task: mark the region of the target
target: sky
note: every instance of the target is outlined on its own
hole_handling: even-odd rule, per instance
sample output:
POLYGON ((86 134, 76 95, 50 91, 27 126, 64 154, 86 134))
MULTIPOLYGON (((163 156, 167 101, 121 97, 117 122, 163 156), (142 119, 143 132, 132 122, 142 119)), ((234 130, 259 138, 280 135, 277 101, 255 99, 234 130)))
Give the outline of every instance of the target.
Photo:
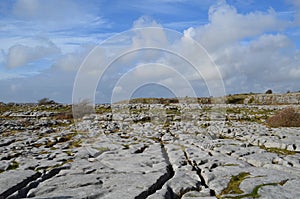
POLYGON ((0 102, 35 102, 44 97, 49 98, 61 103, 71 103, 77 100, 93 98, 97 103, 105 103, 135 97, 173 97, 196 96, 213 96, 238 93, 263 93, 270 88, 275 93, 285 93, 289 91, 300 91, 300 0, 294 0, 187 0, 117 0, 113 1, 103 0, 0 0, 0 102))

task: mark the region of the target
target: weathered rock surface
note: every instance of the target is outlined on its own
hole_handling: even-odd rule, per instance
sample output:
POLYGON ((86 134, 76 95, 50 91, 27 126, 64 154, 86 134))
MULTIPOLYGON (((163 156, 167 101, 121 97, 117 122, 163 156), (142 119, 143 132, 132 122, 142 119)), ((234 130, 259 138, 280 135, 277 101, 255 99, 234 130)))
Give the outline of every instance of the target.
POLYGON ((244 103, 248 104, 247 103, 251 104, 251 103, 268 105, 273 104, 300 104, 300 93, 289 93, 287 94, 264 94, 252 95, 245 99, 244 103))
POLYGON ((120 104, 114 106, 102 105, 97 108, 102 112, 86 116, 82 119, 73 124, 68 120, 54 118, 55 112, 40 111, 20 113, 9 111, 3 113, 0 122, 0 198, 131 198, 141 199, 146 198, 156 199, 163 198, 224 198, 229 197, 252 198, 256 197, 267 198, 300 198, 300 128, 268 128, 264 123, 265 119, 276 111, 287 106, 221 105, 217 108, 213 105, 184 104, 158 105, 128 105, 120 104))

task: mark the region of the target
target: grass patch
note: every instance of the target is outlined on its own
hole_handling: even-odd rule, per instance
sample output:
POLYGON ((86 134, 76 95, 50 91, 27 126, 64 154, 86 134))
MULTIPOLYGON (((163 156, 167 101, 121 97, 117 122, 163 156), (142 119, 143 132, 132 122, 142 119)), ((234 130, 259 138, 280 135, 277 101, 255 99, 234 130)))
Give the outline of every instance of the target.
POLYGON ((57 142, 48 141, 45 146, 46 148, 50 148, 54 146, 56 143, 57 142))
POLYGON ((38 154, 49 154, 49 151, 42 151, 38 154))
POLYGON ((247 178, 251 174, 248 172, 242 172, 235 176, 232 176, 226 188, 221 191, 220 195, 229 194, 240 194, 244 193, 239 187, 242 181, 247 178))
POLYGON ((224 112, 225 111, 227 112, 225 113, 239 114, 243 111, 241 108, 225 108, 224 112))
MULTIPOLYGON (((131 104, 164 104, 177 103, 180 101, 176 98, 137 98, 133 99, 130 99, 129 102, 131 104)), ((124 101, 126 102, 125 103, 128 103, 128 101, 124 101)), ((124 103, 124 102, 120 102, 120 103, 124 103)))
POLYGON ((239 164, 235 164, 231 163, 232 164, 224 164, 220 166, 225 166, 223 167, 228 166, 239 166, 239 164))
POLYGON ((210 123, 204 123, 200 125, 202 129, 203 128, 208 128, 210 125, 210 123))
POLYGON ((245 99, 250 95, 248 94, 234 94, 236 95, 231 95, 226 97, 226 100, 225 100, 227 104, 243 104, 245 99))
POLYGON ((219 134, 218 137, 218 139, 230 139, 231 140, 236 138, 228 136, 221 134, 219 134))
POLYGON ((162 143, 162 142, 161 138, 157 137, 147 137, 147 138, 152 140, 157 143, 162 143))
POLYGON ((297 153, 294 151, 292 151, 285 149, 278 148, 272 147, 269 148, 264 146, 265 145, 258 146, 261 147, 259 148, 266 150, 266 151, 271 153, 275 153, 279 155, 294 155, 297 153))
POLYGON ((72 114, 71 110, 68 111, 60 112, 55 115, 54 118, 54 119, 59 120, 68 120, 72 121, 73 119, 73 112, 72 114))
POLYGON ((55 137, 56 141, 47 140, 46 144, 38 143, 37 145, 36 143, 31 146, 38 147, 40 147, 44 145, 46 148, 50 148, 51 150, 55 150, 56 148, 54 146, 59 143, 62 143, 69 142, 69 149, 78 147, 82 147, 81 146, 82 141, 74 138, 78 133, 77 132, 71 133, 61 136, 55 137))
POLYGON ((82 141, 78 140, 74 140, 76 141, 72 141, 69 146, 69 149, 81 147, 82 141))
POLYGON ((252 191, 252 192, 247 194, 236 196, 226 196, 225 198, 241 199, 242 198, 259 198, 260 196, 258 192, 260 188, 264 187, 265 186, 278 186, 278 185, 282 186, 289 180, 283 180, 283 181, 272 183, 267 183, 255 186, 252 191))
MULTIPOLYGON (((282 186, 289 180, 284 180, 279 182, 271 183, 266 183, 258 185, 254 187, 251 193, 243 194, 244 193, 239 187, 243 180, 249 178, 250 173, 248 172, 242 172, 235 176, 232 176, 226 188, 222 190, 220 194, 219 194, 215 196, 219 199, 228 198, 238 199, 245 198, 259 198, 260 196, 258 192, 259 192, 259 189, 265 186, 276 186, 280 185, 282 186), (235 196, 230 196, 232 195, 226 196, 228 194, 238 194, 235 196)), ((259 177, 263 177, 261 176, 256 176, 259 177)))
POLYGON ((111 150, 107 147, 94 147, 95 149, 103 153, 104 152, 109 151, 111 150))
POLYGON ((41 143, 35 143, 31 145, 34 146, 32 147, 38 148, 44 145, 41 143))
POLYGON ((95 110, 95 111, 97 114, 112 113, 112 110, 110 106, 108 107, 101 106, 97 106, 95 110))
POLYGON ((58 168, 68 163, 74 162, 74 160, 72 159, 66 159, 68 160, 64 160, 61 162, 52 166, 48 166, 44 167, 36 168, 35 171, 46 170, 44 171, 49 171, 55 168, 58 168))
POLYGON ((180 109, 179 111, 177 107, 167 107, 166 112, 167 115, 172 115, 170 114, 179 115, 181 114, 180 109))
POLYGON ((14 170, 18 168, 19 167, 19 163, 15 161, 12 161, 8 167, 7 170, 14 170))

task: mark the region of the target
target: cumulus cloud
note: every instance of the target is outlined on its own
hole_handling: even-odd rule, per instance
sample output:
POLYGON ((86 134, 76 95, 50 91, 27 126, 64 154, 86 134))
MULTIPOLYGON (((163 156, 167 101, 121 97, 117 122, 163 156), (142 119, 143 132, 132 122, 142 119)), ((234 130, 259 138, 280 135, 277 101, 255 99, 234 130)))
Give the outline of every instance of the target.
POLYGON ((279 31, 284 29, 289 24, 285 21, 282 21, 278 18, 276 13, 273 9, 269 9, 268 12, 252 12, 245 14, 238 13, 235 7, 229 5, 223 1, 215 5, 211 6, 208 13, 209 17, 209 23, 205 25, 197 27, 191 27, 188 32, 193 34, 195 39, 199 42, 210 52, 212 52, 225 46, 246 38, 257 36, 265 32, 274 31, 279 31))
MULTIPOLYGON (((126 78, 126 86, 122 85, 117 85, 116 92, 125 92, 129 85, 137 85, 136 81, 146 79, 150 82, 164 83, 180 90, 184 90, 188 88, 180 85, 180 78, 155 64, 163 64, 171 67, 196 87, 203 93, 206 89, 210 95, 217 96, 225 94, 223 82, 224 79, 226 90, 239 92, 244 91, 261 91, 278 81, 289 84, 291 64, 294 68, 298 65, 292 64, 297 61, 291 56, 294 52, 292 43, 284 34, 267 34, 264 32, 281 30, 286 26, 277 16, 274 10, 270 10, 266 13, 260 12, 242 14, 238 13, 236 9, 226 4, 222 4, 211 7, 209 14, 210 20, 209 24, 191 28, 185 30, 183 34, 176 32, 171 33, 155 21, 148 17, 142 17, 133 23, 134 32, 131 34, 132 42, 126 44, 122 52, 129 51, 133 49, 141 49, 131 54, 127 54, 110 67, 116 67, 113 74, 120 73, 119 77, 135 66, 143 64, 152 63, 142 68, 138 68, 131 73, 130 78, 126 78), (147 29, 147 27, 156 27, 156 29, 147 29), (272 75, 268 75, 271 71, 276 71, 272 75), (155 47, 149 51, 148 47, 155 47), (138 64, 133 61, 138 59, 138 64), (202 48, 202 43, 205 48, 202 48)), ((112 77, 111 81, 105 82, 113 86, 116 79, 112 77)), ((101 52, 102 60, 104 63, 108 62, 101 52)), ((89 73, 84 72, 85 80, 89 73)), ((100 66, 99 59, 94 59, 100 66)), ((108 76, 113 77, 112 73, 108 76)), ((115 51, 117 54, 121 52, 115 51)))
POLYGON ((300 1, 298 0, 286 0, 287 2, 291 4, 294 8, 296 10, 292 10, 294 11, 294 23, 297 27, 298 26, 300 25, 300 1))
MULTIPOLYGON (((212 6, 209 10, 209 24, 187 28, 183 33, 170 33, 154 20, 148 17, 142 17, 133 23, 134 31, 125 37, 121 35, 114 38, 115 42, 108 42, 106 46, 97 48, 86 61, 87 67, 81 70, 82 82, 86 84, 82 88, 84 96, 89 96, 95 90, 95 86, 89 87, 101 78, 107 86, 102 85, 101 89, 106 89, 97 92, 102 94, 117 93, 123 93, 122 96, 126 96, 132 86, 142 86, 144 81, 169 86, 174 90, 183 91, 189 88, 187 84, 182 84, 182 78, 191 83, 197 94, 208 93, 215 96, 224 94, 222 80, 224 80, 226 92, 264 92, 268 87, 281 92, 286 88, 292 89, 294 83, 299 76, 299 52, 288 37, 281 31, 290 26, 289 21, 282 21, 274 10, 270 9, 266 12, 239 13, 235 8, 225 3, 212 6), (159 64, 171 67, 182 76, 175 75, 159 64), (115 60, 108 69, 104 67, 112 60, 115 60), (126 52, 135 49, 141 50, 127 54, 126 52), (145 47, 157 47, 157 49, 142 49, 145 47), (154 27, 157 29, 147 29, 147 27, 154 27), (115 55, 125 53, 120 57, 115 55), (142 65, 146 66, 138 68, 142 65), (122 80, 118 82, 118 78, 122 80)), ((69 68, 75 65, 75 60, 79 58, 75 53, 64 57, 65 62, 59 64, 67 66, 67 62, 71 63, 69 68)))
POLYGON ((150 17, 146 16, 142 16, 144 17, 141 17, 133 23, 133 29, 135 29, 135 36, 132 38, 133 42, 133 47, 155 46, 159 46, 164 47, 169 44, 167 43, 168 39, 165 34, 163 27, 150 17), (143 29, 148 27, 153 27, 156 29, 147 28, 149 29, 143 29), (161 30, 157 29, 161 27, 161 30))
MULTIPOLYGON (((206 49, 219 68, 225 83, 225 87, 228 92, 251 92, 249 91, 263 92, 267 88, 272 88, 280 92, 284 92, 286 87, 290 88, 295 87, 297 72, 300 67, 299 56, 299 50, 297 50, 293 43, 287 36, 283 34, 282 30, 292 27, 292 21, 284 21, 278 17, 278 13, 271 9, 266 12, 252 12, 244 14, 238 13, 236 9, 224 2, 212 6, 209 10, 209 24, 189 28, 184 31, 185 38, 193 38, 206 49)), ((188 57, 197 56, 197 52, 187 49, 183 44, 181 48, 185 53, 189 52, 188 57)), ((207 77, 216 73, 210 73, 210 67, 203 67, 202 70, 207 77)))
POLYGON ((74 53, 70 53, 63 56, 56 61, 53 66, 56 68, 58 68, 67 71, 74 71, 78 70, 79 67, 83 60, 83 58, 81 54, 74 53))
POLYGON ((84 60, 88 55, 90 51, 94 48, 95 48, 95 45, 81 45, 76 51, 69 53, 67 53, 61 56, 57 59, 53 65, 53 68, 66 71, 72 72, 77 71, 84 60))
POLYGON ((271 87, 277 91, 284 92, 287 87, 291 88, 299 76, 292 75, 291 71, 294 71, 298 68, 300 68, 299 57, 299 51, 295 48, 290 40, 285 35, 279 34, 271 35, 273 34, 264 34, 259 37, 245 44, 236 44, 225 48, 224 53, 215 54, 217 64, 219 65, 223 75, 224 81, 226 82, 228 90, 238 92, 245 92, 254 91, 263 92, 266 88, 271 87))
POLYGON ((6 58, 6 66, 9 68, 13 68, 23 66, 28 64, 34 61, 36 61, 40 59, 47 58, 50 56, 60 53, 60 50, 55 44, 48 40, 49 41, 44 41, 45 45, 30 46, 19 44, 13 46, 9 48, 6 58))
MULTIPOLYGON (((224 80, 226 93, 243 92, 262 92, 271 87, 274 91, 299 90, 299 86, 294 84, 300 79, 300 52, 284 31, 292 27, 293 22, 279 17, 275 10, 271 9, 264 12, 257 12, 241 13, 234 7, 223 1, 212 6, 208 12, 209 20, 207 24, 194 25, 188 28, 181 33, 164 29, 162 25, 149 17, 144 16, 135 21, 132 26, 133 30, 125 34, 116 35, 99 46, 81 46, 74 51, 70 50, 55 60, 51 70, 53 76, 60 73, 60 80, 67 74, 73 74, 78 70, 80 74, 75 81, 74 85, 78 87, 81 93, 77 93, 79 98, 94 98, 93 94, 97 93, 103 101, 108 102, 113 92, 120 95, 119 100, 146 83, 156 83, 170 88, 184 97, 190 87, 189 82, 199 96, 205 93, 210 95, 221 94, 223 89, 220 77, 224 80), (214 93, 204 92, 210 89, 214 93), (79 67, 84 60, 83 68, 79 67)), ((39 0, 17 0, 14 6, 15 13, 19 18, 36 20, 40 17, 48 21, 56 21, 58 16, 69 9, 76 15, 80 12, 77 7, 73 7, 71 1, 59 1, 57 5, 61 5, 56 16, 52 16, 55 9, 48 1, 44 6, 39 0)), ((10 68, 21 66, 59 53, 59 49, 52 42, 35 46, 25 45, 15 45, 8 50, 6 64, 10 68)), ((60 40, 73 45, 74 41, 66 41, 63 36, 60 40)), ((57 78, 47 80, 50 85, 52 80, 57 84, 57 78)), ((163 95, 158 91, 157 96, 163 95)), ((72 86, 70 82, 68 89, 72 86)), ((59 92, 63 92, 60 88, 59 92)))
MULTIPOLYGON (((133 69, 122 75, 119 79, 113 91, 112 97, 112 101, 114 102, 126 99, 130 99, 135 91, 149 84, 160 85, 166 88, 173 93, 176 97, 191 96, 196 96, 196 95, 189 81, 181 74, 173 68, 167 65, 150 63, 151 64, 141 64, 137 66, 133 69)), ((162 90, 159 91, 161 92, 157 91, 156 96, 160 96, 165 95, 160 91, 166 92, 162 90)))

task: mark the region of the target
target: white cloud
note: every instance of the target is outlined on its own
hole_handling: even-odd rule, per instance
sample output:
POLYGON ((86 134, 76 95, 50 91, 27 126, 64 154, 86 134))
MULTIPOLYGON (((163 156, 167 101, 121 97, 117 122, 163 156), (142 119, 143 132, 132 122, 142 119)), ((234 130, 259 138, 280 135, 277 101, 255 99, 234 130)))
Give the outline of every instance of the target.
POLYGON ((29 63, 39 60, 39 59, 48 58, 53 55, 60 53, 60 49, 53 43, 50 41, 42 42, 45 43, 44 45, 30 46, 19 44, 13 46, 9 48, 6 58, 6 66, 9 68, 13 68, 23 66, 28 64, 29 63))
POLYGON ((238 92, 247 92, 254 91, 263 92, 267 87, 276 89, 279 91, 284 92, 284 87, 292 87, 293 82, 297 81, 297 68, 300 69, 299 55, 299 51, 294 47, 292 43, 285 35, 279 34, 274 35, 270 34, 264 34, 246 44, 237 44, 226 47, 223 53, 214 54, 217 63, 220 67, 228 90, 238 92))
POLYGON ((295 11, 294 17, 295 17, 294 21, 297 26, 299 26, 300 22, 300 1, 298 0, 286 0, 289 2, 294 6, 296 10, 295 11))
POLYGON ((53 65, 53 68, 66 71, 72 72, 77 71, 84 60, 87 55, 88 57, 88 53, 96 46, 92 45, 82 45, 76 49, 78 50, 70 53, 67 53, 58 58, 53 65))
POLYGON ((109 23, 102 17, 98 15, 100 8, 100 3, 95 4, 95 2, 91 1, 81 2, 70 0, 17 0, 12 4, 11 14, 13 17, 13 24, 21 21, 22 23, 21 28, 27 28, 28 25, 36 31, 40 31, 47 32, 55 31, 57 34, 59 31, 68 30, 70 33, 70 30, 75 28, 82 33, 87 31, 93 28, 100 27, 110 27, 109 23))
POLYGON ((0 76, 0 81, 9 79, 20 78, 25 76, 13 73, 10 73, 1 71, 0 76))
POLYGON ((56 68, 59 68, 66 71, 74 71, 78 70, 78 69, 80 65, 83 60, 83 59, 82 55, 75 53, 70 53, 63 56, 56 61, 53 66, 56 68))
MULTIPOLYGON (((115 88, 113 91, 112 100, 113 102, 131 98, 133 94, 137 89, 142 87, 146 85, 153 84, 160 85, 166 88, 172 92, 176 97, 191 96, 196 96, 194 91, 189 81, 181 74, 173 68, 169 66, 161 64, 150 63, 148 64, 141 64, 137 66, 132 70, 129 71, 121 76, 116 84, 115 88)), ((165 94, 157 92, 152 92, 158 96, 165 94)))
POLYGON ((137 77, 140 79, 150 79, 153 81, 159 81, 162 79, 164 79, 170 75, 170 70, 169 68, 154 64, 149 64, 145 67, 141 67, 145 65, 143 64, 138 64, 136 68, 133 73, 134 78, 135 77, 137 77))
POLYGON ((48 1, 38 0, 18 0, 13 4, 12 13, 20 19, 27 20, 31 20, 47 22, 53 21, 57 24, 65 23, 65 22, 69 23, 74 22, 81 23, 84 18, 94 19, 98 22, 99 18, 92 17, 92 15, 88 15, 85 11, 91 5, 87 2, 81 5, 71 0, 52 0, 48 1))
POLYGON ((132 39, 133 41, 133 48, 143 47, 148 46, 159 46, 163 48, 164 47, 169 44, 168 43, 168 38, 167 38, 163 29, 162 25, 158 24, 156 21, 149 17, 145 16, 141 17, 133 23, 133 27, 135 35, 132 39), (151 29, 152 26, 156 29, 151 29), (150 27, 150 28, 148 28, 146 27, 150 27), (161 30, 158 29, 161 28, 161 30))
MULTIPOLYGON (((223 2, 213 6, 209 9, 209 23, 205 25, 201 25, 197 27, 190 27, 183 32, 185 36, 176 48, 181 50, 183 55, 190 60, 194 60, 202 66, 200 71, 205 78, 212 77, 217 74, 216 71, 212 70, 213 64, 207 64, 210 62, 202 62, 205 55, 200 53, 194 49, 188 43, 189 38, 195 39, 207 49, 210 55, 219 66, 222 75, 226 84, 226 90, 237 92, 264 91, 265 88, 272 87, 280 91, 286 87, 293 87, 293 82, 297 81, 298 73, 300 65, 299 52, 295 47, 293 43, 282 31, 286 28, 292 27, 291 21, 284 21, 278 17, 278 13, 271 9, 266 12, 253 12, 244 14, 238 13, 236 9, 223 1, 223 2)), ((200 77, 197 75, 193 78, 194 71, 182 65, 185 70, 183 73, 195 80, 200 77)), ((173 59, 166 60, 176 67, 179 64, 173 59)))
MULTIPOLYGON (((88 90, 89 85, 98 81, 103 71, 102 81, 108 85, 101 85, 103 90, 96 92, 107 101, 111 92, 121 93, 134 86, 144 82, 155 82, 169 86, 184 94, 187 88, 186 84, 182 84, 182 78, 160 66, 161 63, 173 69, 192 84, 200 95, 206 89, 204 80, 211 82, 219 77, 218 72, 206 53, 193 44, 192 39, 194 39, 205 47, 212 58, 218 65, 226 86, 226 90, 230 92, 264 92, 267 87, 278 91, 295 90, 299 90, 298 82, 300 75, 300 52, 285 33, 286 28, 292 27, 290 19, 279 17, 277 12, 271 9, 265 12, 239 13, 236 8, 223 2, 223 3, 212 6, 209 11, 209 21, 206 25, 193 23, 182 33, 173 34, 163 29, 163 25, 148 17, 142 17, 133 23, 132 27, 137 29, 126 36, 118 35, 104 46, 95 48, 93 53, 86 62, 87 68, 82 69, 83 95, 89 97, 95 89, 88 90), (133 68, 143 64, 148 67, 134 69, 126 79, 126 85, 121 84, 114 86, 120 77, 125 75, 133 68), (114 56, 132 50, 150 46, 159 48, 157 49, 136 51, 121 57, 114 56), (163 51, 168 49, 191 61, 195 68, 174 53, 163 51), (112 58, 115 58, 110 68, 106 69, 112 58), (141 29, 145 27, 155 27, 160 29, 141 29)), ((38 61, 60 53, 58 49, 62 49, 62 55, 53 60, 51 73, 46 72, 50 78, 43 82, 43 74, 23 80, 27 86, 23 90, 29 92, 34 88, 38 88, 42 91, 46 84, 51 84, 56 90, 56 96, 70 98, 74 79, 74 73, 93 47, 81 45, 83 43, 96 43, 102 29, 95 28, 104 23, 102 19, 89 14, 80 8, 71 0, 61 1, 57 0, 51 1, 26 0, 16 0, 14 6, 14 12, 20 21, 26 21, 26 25, 17 30, 19 24, 16 19, 13 24, 0 20, 1 29, 7 36, 11 31, 17 34, 0 40, 6 56, 5 60, 8 67, 13 68, 38 61), (53 43, 23 42, 20 38, 33 37, 41 26, 49 33, 53 43), (68 86, 62 88, 59 82, 65 81, 65 77, 69 79, 68 86), (93 29, 85 29, 94 18, 93 29), (18 43, 12 47, 11 43, 18 43), (73 29, 73 23, 77 28, 73 29), (59 74, 59 79, 55 76, 59 74)), ((1 74, 0 79, 10 79, 1 74)), ((43 95, 52 92, 49 88, 43 95)), ((111 33, 103 33, 105 38, 111 33)), ((34 96, 42 95, 37 92, 34 96)))
POLYGON ((289 72, 289 76, 294 78, 295 80, 299 80, 300 78, 300 65, 296 68, 292 68, 289 72))
POLYGON ((209 23, 206 25, 194 28, 193 32, 194 31, 196 35, 194 38, 204 46, 210 52, 212 52, 223 47, 238 41, 244 39, 251 37, 257 36, 267 31, 279 31, 284 29, 289 24, 285 21, 282 21, 278 19, 275 11, 271 9, 268 10, 268 12, 253 12, 245 14, 241 14, 237 12, 236 8, 225 3, 222 2, 218 4, 213 6, 209 10, 209 23))

